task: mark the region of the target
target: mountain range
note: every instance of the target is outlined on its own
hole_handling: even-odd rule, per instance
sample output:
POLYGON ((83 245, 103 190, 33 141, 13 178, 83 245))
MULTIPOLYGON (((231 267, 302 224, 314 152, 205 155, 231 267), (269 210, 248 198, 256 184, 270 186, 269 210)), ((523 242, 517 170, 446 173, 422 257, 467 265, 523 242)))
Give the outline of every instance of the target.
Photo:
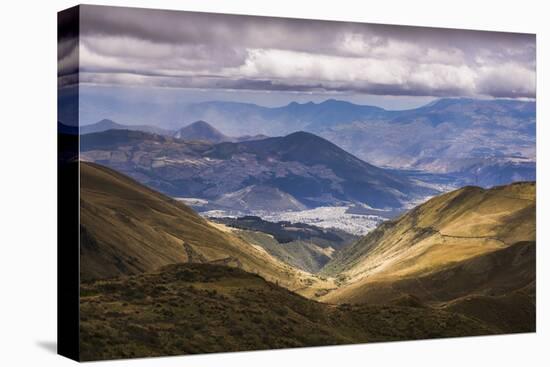
MULTIPOLYGON (((149 125, 128 125, 120 124, 108 119, 104 119, 95 123, 81 126, 80 131, 80 135, 102 132, 110 130, 123 130, 138 131, 161 135, 168 137, 173 137, 190 141, 201 141, 215 143, 230 141, 236 142, 252 140, 257 140, 267 138, 267 136, 261 134, 253 135, 245 135, 237 137, 231 137, 225 135, 208 123, 202 120, 196 121, 177 130, 171 130, 149 125)), ((78 134, 76 127, 71 130, 67 126, 60 123, 59 131, 63 133, 78 134)))
MULTIPOLYGON (((536 331, 536 222, 535 103, 499 100, 442 99, 411 111, 391 111, 334 100, 269 108, 249 104, 210 102, 185 107, 190 125, 160 130, 146 126, 121 125, 108 120, 80 129, 80 156, 66 163, 80 166, 80 254, 82 355, 84 359, 110 358, 290 347, 536 331)), ((58 121, 60 144, 79 131, 58 121)))
POLYGON ((240 142, 226 142, 214 144, 203 141, 190 141, 138 131, 120 130, 109 130, 103 132, 82 135, 80 143, 82 159, 104 164, 126 174, 145 184, 173 197, 196 198, 208 200, 212 208, 224 208, 244 211, 259 210, 298 210, 308 207, 329 206, 344 203, 358 203, 375 208, 404 208, 412 201, 437 193, 437 191, 418 184, 395 172, 378 168, 355 157, 326 140, 311 133, 299 132, 282 137, 240 142))
POLYGON ((359 158, 378 166, 405 169, 415 169, 435 173, 453 174, 457 178, 458 186, 473 184, 488 187, 520 180, 535 180, 536 103, 529 101, 503 100, 485 100, 462 98, 449 98, 438 100, 424 106, 410 110, 392 111, 372 106, 359 105, 344 101, 330 100, 320 103, 291 103, 283 107, 271 108, 244 103, 224 102, 208 102, 190 105, 181 112, 184 120, 205 119, 221 129, 238 135, 252 131, 272 136, 284 135, 300 130, 311 132, 327 139, 359 158))
MULTIPOLYGON (((534 180, 536 175, 536 102, 499 99, 488 100, 464 98, 444 98, 417 108, 397 111, 331 99, 318 103, 299 103, 293 102, 281 107, 265 107, 249 103, 215 101, 182 105, 173 111, 170 118, 154 125, 163 127, 124 125, 104 122, 83 126, 80 133, 99 132, 114 128, 132 129, 180 137, 186 139, 195 138, 212 142, 254 140, 270 136, 283 136, 298 131, 311 132, 328 140, 359 158, 377 166, 447 174, 454 178, 456 188, 470 184, 488 187, 524 180, 534 180), (181 127, 181 122, 208 122, 208 132, 198 134, 191 131, 200 130, 200 124, 181 127)), ((136 121, 143 121, 142 115, 134 117, 136 121)))
MULTIPOLYGON (((255 233, 267 237, 270 231, 278 235, 292 233, 292 224, 271 225, 252 217, 238 229, 205 220, 184 204, 153 190, 122 174, 95 163, 80 162, 81 182, 81 332, 86 335, 81 344, 84 359, 109 358, 321 345, 535 331, 535 184, 527 182, 492 188, 467 187, 432 198, 349 245, 337 249, 317 275, 300 269, 289 262, 312 257, 302 257, 298 251, 286 252, 292 257, 286 263, 283 252, 273 255, 258 243, 266 239, 250 237, 255 233), (92 335, 105 342, 98 344, 92 335)), ((329 240, 332 236, 309 226, 296 226, 300 230, 329 240)), ((269 246, 285 246, 284 239, 280 239, 269 246)))

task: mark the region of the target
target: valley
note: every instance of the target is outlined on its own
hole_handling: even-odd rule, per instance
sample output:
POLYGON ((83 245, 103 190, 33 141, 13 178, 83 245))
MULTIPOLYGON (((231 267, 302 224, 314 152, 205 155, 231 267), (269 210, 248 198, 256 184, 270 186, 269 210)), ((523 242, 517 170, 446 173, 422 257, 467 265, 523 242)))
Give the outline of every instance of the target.
POLYGON ((210 218, 214 222, 223 224, 233 229, 234 234, 251 244, 259 246, 275 257, 287 264, 310 273, 315 274, 333 257, 334 253, 356 241, 359 237, 351 234, 346 231, 333 228, 327 229, 299 222, 295 223, 287 221, 270 222, 254 216, 246 216, 238 218, 210 218))
POLYGON ((113 170, 94 163, 81 162, 81 326, 83 359, 114 358, 357 343, 535 331, 535 183, 517 183, 488 190, 475 187, 467 187, 437 196, 393 219, 382 223, 366 235, 354 235, 342 230, 289 221, 267 221, 259 217, 205 219, 182 202, 163 195, 113 170))
MULTIPOLYGON (((88 361, 308 347, 537 332, 537 132, 537 41, 535 34, 409 25, 362 23, 359 16, 351 22, 157 9, 80 5, 58 13, 57 173, 58 243, 58 353, 76 360, 88 361)), ((419 364, 455 362, 458 353, 479 362, 480 356, 461 347, 450 353, 415 353, 419 364)), ((301 361, 316 366, 319 350, 301 361)), ((405 353, 398 358, 411 365, 415 356, 405 353)), ((367 356, 346 363, 376 363, 367 356)), ((475 352, 486 352, 481 338, 475 352)), ((497 362, 488 352, 483 360, 497 362)), ((515 359, 524 360, 519 348, 515 359)), ((51 349, 47 341, 37 346, 51 349)))
POLYGON ((294 268, 278 260, 260 248, 252 246, 234 234, 223 226, 216 225, 202 218, 185 205, 150 189, 125 176, 105 167, 82 162, 80 166, 82 184, 81 191, 81 260, 80 271, 82 280, 105 279, 126 275, 132 275, 152 271, 165 265, 190 262, 221 264, 236 266, 253 273, 258 273, 264 278, 290 289, 304 288, 306 284, 314 288, 327 286, 327 282, 309 273, 294 268))
MULTIPOLYGON (((198 353, 507 333, 533 332, 536 327, 536 202, 535 165, 531 147, 531 104, 461 100, 443 100, 412 111, 390 111, 329 101, 319 104, 291 105, 294 112, 285 119, 276 110, 277 122, 270 130, 255 129, 249 136, 199 120, 182 128, 158 129, 146 125, 132 126, 104 120, 80 130, 80 163, 81 181, 81 332, 88 342, 81 344, 84 359, 111 358, 198 353), (506 132, 493 140, 491 116, 513 116, 497 123, 506 132), (300 114, 304 119, 286 134, 277 135, 300 114), (317 110, 315 126, 307 124, 309 111, 317 110), (412 150, 403 136, 410 134, 412 150), (351 114, 346 121, 343 110, 351 114), (437 141, 429 144, 428 135, 437 141), (354 139, 362 142, 360 150, 354 139)), ((234 104, 224 104, 229 119, 234 104)), ((67 127, 63 134, 79 133, 67 127)))

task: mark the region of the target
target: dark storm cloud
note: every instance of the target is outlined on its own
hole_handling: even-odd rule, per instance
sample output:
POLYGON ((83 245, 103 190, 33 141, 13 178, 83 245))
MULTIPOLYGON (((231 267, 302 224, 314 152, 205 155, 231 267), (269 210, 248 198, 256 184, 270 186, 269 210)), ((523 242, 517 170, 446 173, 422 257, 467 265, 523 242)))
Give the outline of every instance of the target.
MULTIPOLYGON (((485 95, 499 97, 535 97, 535 36, 525 34, 457 30, 274 18, 92 6, 83 6, 81 10, 81 32, 80 59, 81 81, 89 83, 169 86, 173 87, 289 91, 335 91, 390 95, 427 95, 434 96, 457 95, 485 95)), ((70 51, 65 51, 65 58, 70 58, 70 51)))

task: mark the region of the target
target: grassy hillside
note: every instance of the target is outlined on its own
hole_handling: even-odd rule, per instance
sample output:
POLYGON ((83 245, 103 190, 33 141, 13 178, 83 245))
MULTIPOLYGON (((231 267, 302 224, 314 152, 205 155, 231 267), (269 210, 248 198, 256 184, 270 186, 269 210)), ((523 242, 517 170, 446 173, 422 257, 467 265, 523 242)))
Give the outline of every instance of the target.
POLYGON ((358 242, 337 254, 321 272, 327 275, 337 275, 344 284, 319 298, 325 302, 338 303, 350 302, 355 303, 383 304, 411 295, 420 302, 444 309, 450 309, 485 321, 508 332, 533 331, 535 326, 535 212, 535 183, 517 183, 487 190, 474 187, 467 187, 435 198, 417 207, 394 221, 385 223, 358 242), (501 312, 491 312, 494 308, 501 312))
POLYGON ((181 264, 168 266, 154 272, 132 276, 84 283, 81 290, 81 356, 83 360, 105 359, 282 348, 399 340, 491 334, 500 331, 473 319, 445 310, 403 306, 332 306, 309 300, 254 275, 235 268, 204 264, 181 264))
POLYGON ((165 265, 184 262, 216 263, 239 267, 247 271, 258 273, 267 279, 292 289, 300 289, 308 285, 315 288, 315 284, 323 282, 307 273, 299 271, 281 262, 263 250, 246 242, 230 232, 220 229, 198 215, 185 205, 148 188, 127 177, 100 165, 82 162, 80 167, 81 185, 81 278, 85 280, 129 275, 154 270, 165 265))
POLYGON ((84 360, 265 349, 533 331, 535 327, 535 183, 519 183, 487 190, 468 187, 433 198, 393 221, 385 223, 365 237, 338 252, 303 241, 278 242, 270 234, 232 228, 205 220, 185 205, 148 188, 125 176, 100 165, 81 162, 80 166, 81 184, 81 353, 84 360), (316 271, 327 261, 319 276, 301 269, 316 271))
POLYGON ((535 330, 535 287, 536 275, 535 242, 519 242, 509 247, 492 252, 448 266, 437 272, 417 277, 354 283, 321 298, 326 301, 332 301, 335 297, 342 297, 346 302, 379 305, 389 304, 412 297, 418 304, 453 311, 480 320, 505 332, 526 332, 535 330))
POLYGON ((508 247, 444 267, 438 271, 416 277, 407 277, 396 280, 384 280, 349 285, 350 294, 345 300, 356 303, 380 304, 407 294, 414 294, 416 298, 428 303, 444 303, 473 293, 488 296, 509 294, 530 284, 535 281, 535 242, 520 242, 508 247))
POLYGON ((466 187, 434 198, 415 208, 393 221, 385 223, 359 241, 340 252, 322 271, 328 275, 343 274, 353 282, 366 277, 372 278, 416 276, 439 270, 444 266, 506 247, 520 241, 535 241, 535 183, 518 183, 486 190, 476 187, 466 187))

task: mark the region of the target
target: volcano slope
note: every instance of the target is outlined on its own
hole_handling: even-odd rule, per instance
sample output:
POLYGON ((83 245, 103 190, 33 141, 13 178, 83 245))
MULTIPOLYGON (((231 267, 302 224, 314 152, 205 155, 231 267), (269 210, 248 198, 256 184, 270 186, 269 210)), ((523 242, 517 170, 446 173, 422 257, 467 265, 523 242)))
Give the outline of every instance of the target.
POLYGON ((535 255, 536 225, 535 183, 523 182, 486 190, 475 187, 467 187, 436 197, 417 207, 393 221, 386 222, 354 244, 337 254, 322 270, 325 275, 338 277, 340 286, 326 291, 319 299, 325 302, 336 303, 388 304, 406 300, 440 309, 454 310, 491 324, 504 332, 535 331, 535 255))

